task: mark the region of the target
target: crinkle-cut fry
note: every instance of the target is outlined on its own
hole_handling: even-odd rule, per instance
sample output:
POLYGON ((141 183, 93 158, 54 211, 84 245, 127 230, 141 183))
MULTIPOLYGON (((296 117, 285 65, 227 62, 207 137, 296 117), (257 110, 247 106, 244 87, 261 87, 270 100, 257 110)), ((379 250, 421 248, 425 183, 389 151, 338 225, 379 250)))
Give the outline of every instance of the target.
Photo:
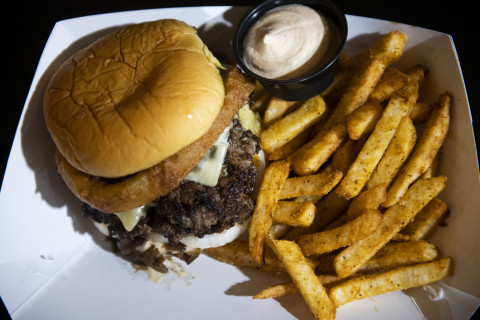
POLYGON ((381 159, 394 135, 397 128, 401 121, 411 110, 418 97, 418 83, 411 80, 402 94, 395 94, 390 100, 381 117, 377 123, 373 131, 365 143, 355 161, 349 169, 346 175, 336 190, 338 194, 348 199, 357 196, 363 189, 377 165, 381 159))
POLYGON ((299 134, 317 122, 321 120, 322 115, 326 113, 327 108, 323 99, 319 94, 302 103, 299 108, 292 112, 277 120, 277 119, 262 131, 260 138, 263 147, 266 152, 270 153, 286 144, 299 134))
POLYGON ((447 204, 443 201, 437 198, 434 198, 417 214, 413 221, 412 221, 400 232, 403 234, 408 236, 410 240, 418 240, 427 239, 441 222, 447 213, 448 209, 447 204))
POLYGON ((202 253, 218 261, 240 267, 250 267, 272 272, 285 272, 285 269, 276 256, 270 250, 266 250, 264 260, 264 265, 260 268, 258 267, 258 263, 255 261, 250 253, 248 243, 237 239, 229 243, 219 247, 209 248, 203 250, 202 253))
POLYGON ((322 196, 328 193, 339 183, 343 176, 342 172, 338 170, 312 175, 288 178, 285 182, 283 190, 280 195, 280 199, 288 199, 302 196, 313 195, 322 196))
POLYGON ((268 102, 266 106, 263 119, 263 127, 266 128, 270 126, 273 123, 279 120, 283 117, 293 108, 300 102, 294 101, 290 101, 284 100, 273 95, 268 102))
POLYGON ((299 236, 309 233, 313 233, 321 231, 324 227, 334 220, 344 212, 347 210, 350 200, 345 199, 339 196, 333 191, 332 191, 316 203, 316 212, 314 220, 312 224, 308 227, 300 227, 294 228, 288 231, 282 238, 289 240, 297 240, 299 236))
POLYGON ((333 251, 340 248, 350 245, 354 242, 364 238, 377 229, 382 218, 382 214, 377 209, 369 209, 362 214, 354 219, 343 225, 334 229, 326 231, 322 231, 317 233, 304 235, 297 240, 297 243, 301 249, 304 255, 308 256, 313 255, 317 255, 333 251))
POLYGON ((375 125, 382 115, 383 109, 379 101, 374 99, 369 99, 366 103, 361 106, 351 113, 347 118, 347 126, 348 136, 353 140, 357 140, 371 132, 374 129, 375 125))
POLYGON ((369 260, 359 269, 359 272, 377 272, 415 264, 433 261, 439 257, 439 252, 436 246, 426 241, 417 241, 407 240, 409 241, 397 242, 392 242, 388 243, 382 248, 369 260))
MULTIPOLYGON (((261 299, 276 298, 284 296, 295 295, 299 294, 299 291, 296 285, 292 282, 286 282, 268 287, 260 291, 260 292, 253 296, 253 299, 261 299)), ((317 277, 323 286, 327 287, 336 283, 339 281, 345 281, 337 276, 331 275, 317 275, 317 277)))
POLYGON ((381 184, 390 185, 413 149, 417 138, 416 129, 410 117, 406 116, 401 121, 395 133, 382 158, 373 172, 367 183, 367 188, 369 189, 381 184))
POLYGON ((248 228, 249 234, 249 244, 250 252, 255 262, 259 265, 263 265, 263 258, 266 240, 269 235, 271 226, 273 222, 273 215, 275 211, 282 191, 290 170, 290 164, 285 161, 276 161, 270 163, 266 168, 257 198, 256 206, 248 228))
POLYGON ((450 256, 436 261, 398 268, 387 272, 356 277, 336 285, 330 289, 329 294, 337 307, 353 301, 385 293, 400 290, 421 286, 437 281, 449 276, 453 273, 453 260, 450 256))
POLYGON ((385 207, 393 206, 402 196, 411 184, 423 174, 431 165, 443 143, 449 129, 450 117, 450 104, 451 96, 446 93, 441 95, 436 107, 435 107, 429 120, 428 120, 420 138, 406 162, 400 171, 387 192, 387 198, 383 205, 385 207))
POLYGON ((316 319, 329 319, 334 320, 336 315, 336 309, 329 297, 325 288, 317 277, 296 243, 292 241, 282 240, 275 240, 271 239, 267 242, 282 263, 298 289, 316 319))
POLYGON ((279 223, 297 227, 306 227, 310 225, 313 221, 315 214, 316 209, 315 204, 311 201, 304 202, 284 201, 279 201, 275 212, 273 218, 274 223, 279 223))
POLYGON ((380 184, 372 188, 365 190, 352 200, 347 211, 348 216, 352 218, 358 217, 360 215, 364 212, 369 209, 378 209, 385 200, 386 196, 387 184, 380 184))
POLYGON ((407 84, 408 78, 406 74, 398 69, 393 67, 387 68, 377 84, 371 93, 369 98, 377 101, 382 102, 389 99, 394 92, 400 89, 407 84))
POLYGON ((387 209, 379 226, 372 234, 354 243, 350 246, 340 252, 335 259, 334 264, 337 275, 341 277, 346 277, 353 274, 357 271, 402 229, 408 224, 423 207, 435 197, 445 188, 447 181, 445 176, 426 179, 420 179, 413 184, 397 204, 387 209))

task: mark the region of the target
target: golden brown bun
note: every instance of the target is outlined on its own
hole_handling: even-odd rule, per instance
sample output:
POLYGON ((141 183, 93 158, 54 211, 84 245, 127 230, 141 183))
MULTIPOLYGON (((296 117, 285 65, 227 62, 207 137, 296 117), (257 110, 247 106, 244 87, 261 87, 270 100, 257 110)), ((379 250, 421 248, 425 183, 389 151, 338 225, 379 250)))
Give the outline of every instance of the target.
POLYGON ((94 176, 107 177, 122 177, 152 167, 198 139, 210 129, 224 101, 224 86, 218 69, 220 65, 199 38, 195 29, 178 20, 160 20, 128 26, 104 37, 74 55, 60 67, 49 83, 44 99, 44 114, 47 126, 60 153, 76 169, 94 176))
POLYGON ((255 81, 244 74, 236 67, 228 73, 225 80, 225 102, 211 128, 202 137, 173 155, 150 168, 129 177, 116 182, 108 181, 83 173, 69 164, 63 156, 57 153, 56 158, 58 169, 62 177, 71 191, 82 201, 99 210, 108 213, 122 212, 144 205, 167 193, 178 186, 201 159, 228 125, 237 112, 244 104, 255 87, 255 81))

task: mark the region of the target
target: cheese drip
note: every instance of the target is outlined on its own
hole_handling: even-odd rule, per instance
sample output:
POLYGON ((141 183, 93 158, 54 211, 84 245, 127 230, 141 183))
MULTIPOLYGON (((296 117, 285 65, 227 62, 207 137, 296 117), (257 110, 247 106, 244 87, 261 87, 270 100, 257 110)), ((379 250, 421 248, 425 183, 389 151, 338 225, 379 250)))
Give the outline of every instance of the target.
POLYGON ((234 124, 231 123, 224 131, 202 159, 192 171, 187 176, 185 180, 196 182, 211 187, 213 187, 217 185, 229 144, 228 141, 230 130, 234 124))

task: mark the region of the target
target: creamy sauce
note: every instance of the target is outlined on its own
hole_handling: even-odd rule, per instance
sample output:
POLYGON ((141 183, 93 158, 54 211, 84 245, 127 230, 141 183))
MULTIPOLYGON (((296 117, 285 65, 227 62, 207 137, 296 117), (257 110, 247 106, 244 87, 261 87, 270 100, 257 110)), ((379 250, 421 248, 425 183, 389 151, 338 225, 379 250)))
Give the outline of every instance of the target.
POLYGON ((269 11, 256 22, 248 32, 245 42, 244 56, 247 66, 255 73, 263 77, 273 79, 285 79, 298 77, 307 73, 320 63, 326 55, 331 39, 332 29, 335 29, 329 19, 309 7, 302 5, 293 4, 278 7, 269 11))

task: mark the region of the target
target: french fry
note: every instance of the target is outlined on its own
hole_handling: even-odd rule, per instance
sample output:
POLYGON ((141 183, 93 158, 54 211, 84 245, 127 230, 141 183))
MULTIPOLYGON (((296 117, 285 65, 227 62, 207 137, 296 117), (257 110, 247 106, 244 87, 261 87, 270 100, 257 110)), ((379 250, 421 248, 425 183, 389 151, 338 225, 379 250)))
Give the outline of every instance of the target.
POLYGON ((410 266, 398 268, 387 272, 370 275, 366 275, 348 280, 334 286, 330 289, 329 294, 336 307, 343 305, 349 302, 393 291, 402 290, 428 284, 442 279, 451 275, 453 271, 453 262, 452 258, 448 257, 436 261, 410 266))
POLYGON ((369 189, 381 184, 390 185, 413 149, 416 142, 417 135, 415 127, 410 117, 406 116, 401 121, 393 137, 382 158, 375 169, 367 183, 367 187, 369 189))
POLYGON ((283 117, 289 110, 295 106, 299 102, 293 101, 287 101, 274 96, 273 95, 268 102, 265 110, 263 120, 263 124, 264 128, 266 128, 283 117))
POLYGON ((301 104, 299 108, 272 124, 262 131, 260 137, 262 145, 265 151, 269 153, 281 147, 290 141, 301 132, 308 128, 316 122, 320 120, 322 115, 327 111, 323 98, 319 95, 314 97, 309 99, 301 104))
POLYGON ((297 244, 293 241, 281 240, 277 240, 269 239, 269 245, 282 263, 298 289, 316 319, 335 319, 336 314, 336 310, 325 289, 311 267, 308 263, 297 244))
POLYGON ((284 145, 272 151, 272 152, 269 156, 269 161, 284 160, 290 156, 296 151, 303 145, 307 142, 310 136, 310 130, 307 129, 298 134, 298 135, 284 145))
POLYGON ((410 81, 402 94, 397 94, 391 98, 381 117, 377 123, 372 133, 367 140, 352 166, 351 166, 346 175, 336 190, 339 195, 348 199, 354 197, 359 194, 364 187, 387 148, 394 135, 397 128, 402 118, 409 114, 418 97, 418 83, 415 81, 410 81))
POLYGON ((348 209, 347 214, 351 219, 357 217, 362 214, 369 209, 378 209, 385 200, 386 196, 387 184, 381 184, 369 189, 365 190, 352 200, 350 204, 348 209))
POLYGON ((332 221, 342 214, 348 207, 350 201, 339 196, 334 192, 332 191, 316 203, 316 212, 314 220, 312 224, 308 227, 300 227, 289 230, 282 238, 288 240, 297 240, 299 236, 305 234, 319 232, 332 221))
POLYGON ((373 99, 368 101, 360 107, 351 113, 347 118, 347 129, 349 137, 353 140, 357 140, 364 136, 372 131, 375 125, 380 118, 383 110, 381 105, 378 100, 373 99))
POLYGON ((384 213, 383 218, 378 228, 370 235, 356 242, 339 253, 334 262, 336 273, 341 277, 346 277, 351 275, 360 269, 362 265, 372 257, 404 227, 410 222, 421 209, 444 189, 447 181, 446 177, 442 176, 428 179, 421 179, 414 183, 400 200, 397 205, 391 207, 384 213))
POLYGON ((340 122, 329 129, 325 128, 320 131, 315 137, 299 149, 287 159, 292 162, 294 171, 299 175, 307 175, 314 174, 330 157, 341 144, 347 135, 345 123, 340 122))
POLYGON ((426 122, 430 116, 431 112, 432 112, 433 104, 428 103, 424 102, 417 102, 414 106, 409 116, 412 120, 414 124, 420 124, 426 122))
MULTIPOLYGON (((264 289, 255 295, 254 294, 253 299, 261 299, 276 298, 284 296, 295 295, 300 293, 295 283, 291 282, 285 282, 275 285, 274 285, 264 289)), ((334 275, 316 275, 322 285, 326 287, 335 283, 344 280, 334 275)))
POLYGON ((412 183, 426 171, 431 165, 443 143, 449 129, 450 115, 450 102, 451 98, 449 94, 445 93, 440 96, 438 104, 434 109, 418 142, 415 146, 409 158, 402 168, 387 192, 387 199, 382 206, 387 207, 394 205, 402 196, 406 191, 411 183, 412 183))
POLYGON ((347 116, 367 101, 368 97, 378 82, 387 66, 397 60, 402 56, 406 41, 406 35, 397 31, 393 31, 383 37, 370 48, 356 58, 360 67, 355 73, 351 81, 343 93, 337 106, 325 125, 325 129, 320 131, 311 141, 295 152, 291 159, 294 171, 300 175, 314 174, 320 168, 340 145, 347 134, 345 122, 347 116))
POLYGON ((403 234, 407 236, 412 240, 418 240, 427 239, 431 235, 433 231, 440 223, 447 213, 448 209, 446 203, 438 198, 434 198, 416 215, 415 219, 408 224, 401 232, 403 234))
POLYGON ((356 241, 364 238, 377 229, 382 218, 382 214, 377 209, 370 209, 351 221, 337 228, 312 234, 303 235, 298 239, 297 243, 301 249, 304 255, 308 256, 313 255, 317 255, 332 251, 350 245, 356 241))
POLYGON ((432 163, 429 167, 421 176, 423 178, 428 178, 436 176, 439 167, 442 150, 440 149, 434 159, 432 163))
POLYGON ((286 180, 282 193, 281 191, 280 199, 288 199, 301 196, 312 195, 322 196, 328 193, 339 183, 343 176, 342 172, 338 170, 329 172, 313 175, 289 178, 286 180))
POLYGON ((249 244, 250 252, 254 260, 258 265, 262 265, 265 262, 263 258, 265 246, 265 242, 268 237, 273 220, 273 215, 276 209, 278 201, 284 185, 289 173, 290 169, 289 163, 284 161, 277 161, 269 164, 265 170, 264 177, 257 198, 256 206, 248 228, 249 234, 249 244))
POLYGON ((346 139, 342 145, 333 153, 331 165, 332 170, 338 170, 345 174, 353 161, 355 157, 355 141, 350 139, 346 139))
POLYGON ((275 212, 272 220, 276 223, 285 224, 290 226, 301 227, 306 227, 310 225, 313 221, 315 214, 316 208, 314 203, 310 201, 304 202, 283 201, 279 201, 275 212))
POLYGON ((408 78, 406 74, 396 68, 390 67, 387 68, 377 84, 371 93, 369 98, 377 101, 382 102, 389 99, 394 92, 400 89, 407 84, 408 78))
MULTIPOLYGON (((218 261, 240 267, 244 267, 259 268, 257 263, 253 258, 250 252, 248 243, 240 240, 235 240, 222 246, 204 249, 202 252, 208 256, 218 261)), ((276 256, 271 250, 266 250, 263 265, 260 269, 265 271, 274 272, 285 272, 285 269, 276 256)))

